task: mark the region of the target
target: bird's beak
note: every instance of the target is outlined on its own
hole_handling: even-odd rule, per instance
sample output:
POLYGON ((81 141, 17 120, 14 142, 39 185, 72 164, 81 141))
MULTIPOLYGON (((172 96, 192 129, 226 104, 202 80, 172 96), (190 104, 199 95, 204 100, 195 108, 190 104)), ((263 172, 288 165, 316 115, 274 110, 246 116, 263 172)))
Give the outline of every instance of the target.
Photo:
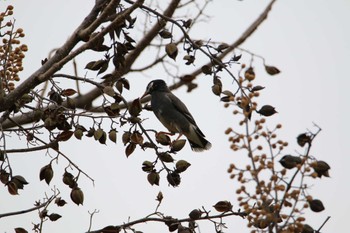
POLYGON ((140 100, 141 99, 142 99, 150 93, 147 91, 141 96, 140 100))

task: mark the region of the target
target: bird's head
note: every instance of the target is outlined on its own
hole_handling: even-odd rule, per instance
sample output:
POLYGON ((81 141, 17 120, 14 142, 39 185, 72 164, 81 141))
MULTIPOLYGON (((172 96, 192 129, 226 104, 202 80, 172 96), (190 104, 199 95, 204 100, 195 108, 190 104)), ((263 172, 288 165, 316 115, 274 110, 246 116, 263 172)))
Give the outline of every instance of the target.
POLYGON ((154 80, 152 81, 148 84, 145 92, 141 98, 141 99, 145 97, 146 95, 151 94, 156 91, 165 92, 169 92, 169 89, 166 83, 162 80, 158 79, 159 80, 154 80))

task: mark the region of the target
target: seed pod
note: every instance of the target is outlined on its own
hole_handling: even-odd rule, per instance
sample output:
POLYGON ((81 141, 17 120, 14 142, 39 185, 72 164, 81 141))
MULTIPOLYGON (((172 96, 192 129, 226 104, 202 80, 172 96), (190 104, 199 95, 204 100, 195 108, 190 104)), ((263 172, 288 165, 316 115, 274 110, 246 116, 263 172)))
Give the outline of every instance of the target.
POLYGON ((173 172, 168 173, 167 178, 168 181, 170 185, 174 186, 172 187, 177 187, 180 183, 181 182, 181 178, 178 172, 175 171, 173 172))
POLYGON ((79 140, 81 140, 81 139, 83 135, 83 131, 80 129, 76 129, 74 132, 74 136, 79 140))
POLYGON ((212 73, 212 71, 211 66, 205 65, 201 67, 201 71, 206 75, 211 75, 212 73))
POLYGON ((276 113, 277 113, 277 112, 273 106, 269 105, 265 105, 258 111, 257 111, 258 113, 264 116, 271 116, 276 113))
POLYGON ((171 141, 170 137, 167 135, 163 133, 157 133, 156 136, 156 141, 162 145, 170 145, 171 141))
POLYGON ((17 195, 18 193, 18 188, 15 182, 10 181, 10 182, 7 183, 8 191, 11 195, 17 195))
POLYGON ((22 176, 18 175, 14 176, 13 176, 11 181, 15 183, 16 183, 16 184, 18 188, 19 189, 23 189, 24 185, 30 184, 25 180, 26 179, 22 176))
POLYGON ((15 233, 28 233, 28 231, 21 227, 16 228, 14 229, 15 231, 15 233))
POLYGON ((164 39, 168 39, 172 37, 172 33, 167 30, 168 29, 163 29, 163 30, 159 32, 159 35, 164 39))
POLYGON ((325 208, 323 204, 320 200, 316 199, 309 201, 310 209, 315 212, 320 212, 324 210, 325 208))
POLYGON ((191 55, 185 55, 183 58, 183 60, 186 60, 186 63, 184 64, 188 65, 193 64, 193 63, 195 60, 195 56, 191 55))
POLYGON ((176 172, 180 173, 186 171, 187 169, 191 164, 184 160, 178 160, 176 163, 176 172))
POLYGON ((220 201, 216 203, 213 207, 219 212, 226 212, 231 211, 233 206, 232 205, 229 201, 220 201))
POLYGON ((212 91, 215 95, 220 96, 220 95, 222 91, 222 87, 219 85, 216 84, 212 86, 212 91))
POLYGON ((71 188, 73 188, 77 186, 77 184, 75 180, 73 175, 70 173, 66 171, 65 172, 63 175, 63 178, 62 179, 63 183, 67 185, 71 188))
POLYGON ((142 164, 142 170, 146 172, 150 172, 154 170, 154 166, 152 162, 150 161, 144 161, 142 164))
POLYGON ((125 146, 129 141, 130 143, 130 139, 131 133, 127 131, 128 132, 124 132, 124 134, 122 136, 122 141, 125 146))
POLYGON ((317 174, 320 179, 323 176, 321 175, 328 177, 329 177, 329 171, 330 167, 326 162, 322 161, 316 161, 316 163, 312 164, 312 167, 317 174))
POLYGON ((84 199, 84 195, 81 189, 77 187, 73 188, 70 195, 71 199, 75 204, 80 205, 80 204, 83 205, 84 199))
POLYGON ((175 151, 179 151, 185 146, 186 140, 184 139, 178 139, 180 140, 173 141, 171 145, 172 150, 175 151))
POLYGON ((137 117, 142 110, 142 106, 139 98, 138 98, 134 100, 129 107, 129 109, 128 110, 131 116, 137 117))
POLYGON ((108 136, 111 141, 115 143, 116 143, 117 137, 117 133, 115 129, 113 129, 109 131, 108 136))
POLYGON ((152 186, 155 185, 159 186, 160 177, 158 173, 154 171, 152 172, 147 175, 147 179, 148 181, 152 186))
POLYGON ((314 233, 314 229, 309 225, 308 224, 304 224, 302 230, 302 232, 300 233, 314 233))
POLYGON ((277 67, 271 66, 269 66, 265 65, 265 69, 267 73, 271 75, 275 75, 280 73, 280 71, 277 67))
POLYGON ((168 153, 164 152, 165 153, 160 153, 158 156, 161 161, 168 163, 170 163, 174 161, 173 157, 168 153))
POLYGON ((297 166, 297 165, 302 163, 302 161, 300 157, 299 156, 285 155, 285 157, 284 155, 280 161, 279 161, 284 168, 291 169, 297 166))
POLYGON ((245 79, 249 81, 253 81, 255 78, 255 73, 253 67, 249 67, 245 72, 245 79))
POLYGON ((309 135, 305 133, 298 135, 297 139, 297 143, 302 147, 307 143, 309 144, 311 143, 311 139, 310 135, 309 135))
POLYGON ((167 44, 165 48, 167 55, 174 60, 175 60, 177 55, 178 55, 178 50, 176 44, 172 43, 168 44, 167 44))
POLYGON ((1 183, 6 184, 8 183, 9 179, 9 173, 4 170, 1 170, 0 173, 0 179, 1 183))
POLYGON ((53 177, 54 172, 53 171, 51 164, 49 164, 41 168, 39 175, 40 181, 45 179, 45 181, 49 186, 49 184, 53 177))
POLYGON ((55 221, 62 217, 61 215, 54 213, 53 213, 48 216, 50 220, 51 221, 55 221))
POLYGON ((189 217, 193 220, 197 220, 201 217, 202 213, 203 212, 198 209, 195 209, 193 210, 189 213, 189 217))
POLYGON ((67 202, 60 197, 57 197, 55 200, 55 204, 60 207, 64 206, 67 202))

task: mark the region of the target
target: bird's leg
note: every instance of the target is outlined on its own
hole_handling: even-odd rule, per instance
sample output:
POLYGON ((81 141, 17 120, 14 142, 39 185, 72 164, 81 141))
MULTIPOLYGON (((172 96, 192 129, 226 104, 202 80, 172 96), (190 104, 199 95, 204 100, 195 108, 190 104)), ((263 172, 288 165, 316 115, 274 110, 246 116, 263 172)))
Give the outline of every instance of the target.
POLYGON ((181 133, 179 133, 179 135, 176 139, 175 141, 179 140, 183 134, 181 133))
POLYGON ((161 131, 157 133, 159 134, 163 134, 172 136, 176 134, 174 133, 161 131))

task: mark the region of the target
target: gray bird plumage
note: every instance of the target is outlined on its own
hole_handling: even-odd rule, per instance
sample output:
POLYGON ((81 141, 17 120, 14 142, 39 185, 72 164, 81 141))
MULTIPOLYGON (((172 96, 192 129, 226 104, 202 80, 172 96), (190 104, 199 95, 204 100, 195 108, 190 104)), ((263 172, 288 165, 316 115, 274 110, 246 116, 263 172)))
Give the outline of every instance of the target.
POLYGON ((182 134, 186 136, 190 144, 193 151, 199 152, 205 150, 211 149, 211 143, 205 139, 205 136, 199 128, 196 123, 193 117, 183 102, 179 99, 173 94, 171 92, 166 84, 163 80, 152 80, 147 86, 146 91, 143 97, 150 93, 151 97, 151 103, 152 109, 154 113, 161 123, 172 133, 178 133, 182 134))

